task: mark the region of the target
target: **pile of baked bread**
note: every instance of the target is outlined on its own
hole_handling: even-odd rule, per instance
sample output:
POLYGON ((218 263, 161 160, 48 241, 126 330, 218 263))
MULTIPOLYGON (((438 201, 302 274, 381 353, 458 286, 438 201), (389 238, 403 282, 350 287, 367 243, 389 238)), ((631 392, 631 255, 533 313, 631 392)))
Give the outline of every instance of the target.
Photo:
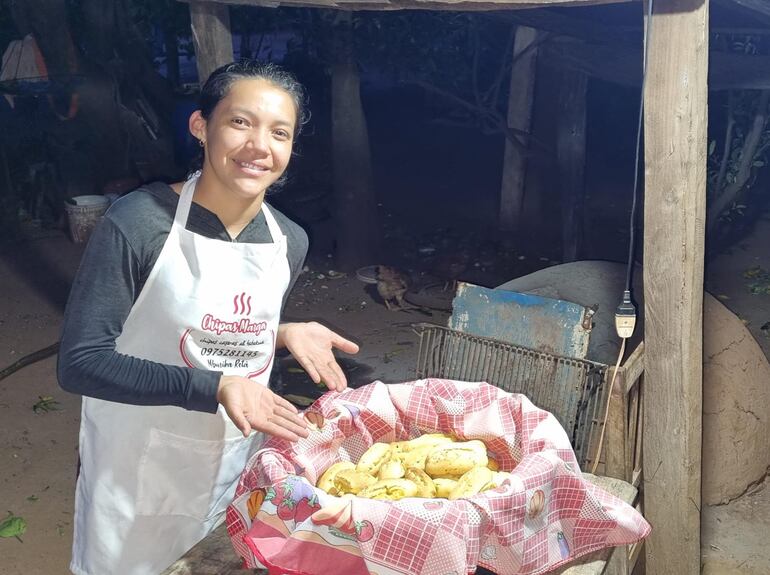
POLYGON ((500 486, 510 474, 499 470, 494 460, 489 458, 485 444, 481 440, 459 441, 448 435, 435 433, 423 435, 415 439, 390 443, 375 443, 363 454, 357 463, 343 461, 333 464, 322 474, 317 483, 317 487, 333 495, 341 496, 350 495, 373 499, 397 500, 408 497, 459 499, 470 497, 486 490, 500 486))

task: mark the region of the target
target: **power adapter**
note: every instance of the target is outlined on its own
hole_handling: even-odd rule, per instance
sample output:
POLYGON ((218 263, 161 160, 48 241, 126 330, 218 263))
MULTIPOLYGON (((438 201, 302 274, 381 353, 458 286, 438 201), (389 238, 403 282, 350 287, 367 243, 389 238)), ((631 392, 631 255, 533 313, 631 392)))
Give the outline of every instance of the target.
MULTIPOLYGON (((633 334, 636 323, 636 309, 631 301, 630 290, 624 290, 621 304, 616 308, 615 319, 615 326, 617 334, 622 340, 617 362, 613 370, 608 393, 608 397, 612 397, 616 376, 625 352, 626 342, 633 334)), ((599 464, 609 413, 610 401, 608 401, 605 407, 605 412, 602 425, 595 457, 591 469, 591 473, 595 473, 599 464)))
POLYGON ((615 314, 615 326, 618 336, 623 339, 629 339, 633 334, 636 323, 636 309, 631 300, 630 291, 626 290, 623 294, 623 298, 621 303, 617 308, 615 314))

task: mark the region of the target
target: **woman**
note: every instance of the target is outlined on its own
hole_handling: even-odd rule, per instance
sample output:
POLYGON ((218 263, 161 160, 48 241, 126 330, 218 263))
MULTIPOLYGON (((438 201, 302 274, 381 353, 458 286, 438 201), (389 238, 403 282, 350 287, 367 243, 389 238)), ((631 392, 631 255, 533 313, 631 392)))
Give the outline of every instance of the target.
POLYGON ((76 495, 72 571, 79 575, 121 575, 158 574, 220 523, 241 471, 261 440, 254 430, 294 440, 307 436, 306 424, 291 404, 269 391, 268 380, 276 348, 286 347, 316 382, 324 381, 330 389, 343 390, 347 381, 331 350, 356 353, 359 347, 317 323, 279 324, 279 314, 287 294, 302 269, 308 238, 301 229, 263 201, 267 189, 281 179, 291 156, 293 143, 305 119, 303 91, 293 77, 275 66, 246 61, 227 65, 213 72, 201 91, 200 108, 190 116, 189 128, 204 150, 201 171, 184 183, 147 185, 115 202, 92 237, 75 280, 65 316, 58 371, 61 387, 83 395, 79 451, 81 463, 76 495))

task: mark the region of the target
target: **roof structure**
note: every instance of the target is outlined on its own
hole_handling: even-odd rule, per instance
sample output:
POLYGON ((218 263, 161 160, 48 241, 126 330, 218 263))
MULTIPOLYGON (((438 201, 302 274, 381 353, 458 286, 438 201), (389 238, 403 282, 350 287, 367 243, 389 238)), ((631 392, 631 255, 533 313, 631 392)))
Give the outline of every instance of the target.
POLYGON ((523 9, 564 6, 579 6, 602 5, 624 2, 639 2, 639 0, 212 0, 213 3, 237 5, 246 5, 266 7, 308 7, 350 10, 399 10, 410 9, 433 10, 471 11, 485 11, 507 9, 523 9))

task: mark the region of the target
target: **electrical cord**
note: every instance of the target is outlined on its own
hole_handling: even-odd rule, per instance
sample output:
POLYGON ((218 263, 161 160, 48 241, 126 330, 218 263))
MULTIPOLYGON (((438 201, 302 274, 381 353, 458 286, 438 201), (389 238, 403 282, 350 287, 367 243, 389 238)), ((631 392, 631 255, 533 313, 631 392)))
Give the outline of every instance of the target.
POLYGON ((634 266, 635 234, 635 218, 638 190, 640 151, 643 122, 644 102, 647 73, 648 54, 652 22, 653 0, 648 0, 646 28, 644 37, 642 81, 636 138, 634 174, 629 230, 630 235, 626 279, 621 304, 616 308, 615 319, 616 332, 621 339, 621 345, 607 394, 607 400, 596 452, 591 469, 592 474, 596 473, 602 451, 612 395, 617 374, 625 352, 626 342, 633 334, 636 323, 636 309, 631 299, 631 284, 634 266))
POLYGON ((596 472, 603 447, 606 426, 608 418, 612 392, 619 367, 624 354, 627 338, 623 338, 618 358, 614 368, 607 396, 607 399, 604 416, 595 457, 591 469, 592 475, 596 472))
POLYGON ((629 228, 630 235, 628 257, 625 291, 630 293, 633 268, 635 245, 635 220, 638 192, 638 184, 641 138, 643 126, 643 118, 645 91, 647 76, 647 70, 648 54, 650 42, 650 34, 652 22, 652 16, 653 0, 648 0, 647 23, 645 33, 643 52, 643 60, 641 92, 637 127, 635 151, 634 178, 632 190, 632 203, 630 215, 629 228))

